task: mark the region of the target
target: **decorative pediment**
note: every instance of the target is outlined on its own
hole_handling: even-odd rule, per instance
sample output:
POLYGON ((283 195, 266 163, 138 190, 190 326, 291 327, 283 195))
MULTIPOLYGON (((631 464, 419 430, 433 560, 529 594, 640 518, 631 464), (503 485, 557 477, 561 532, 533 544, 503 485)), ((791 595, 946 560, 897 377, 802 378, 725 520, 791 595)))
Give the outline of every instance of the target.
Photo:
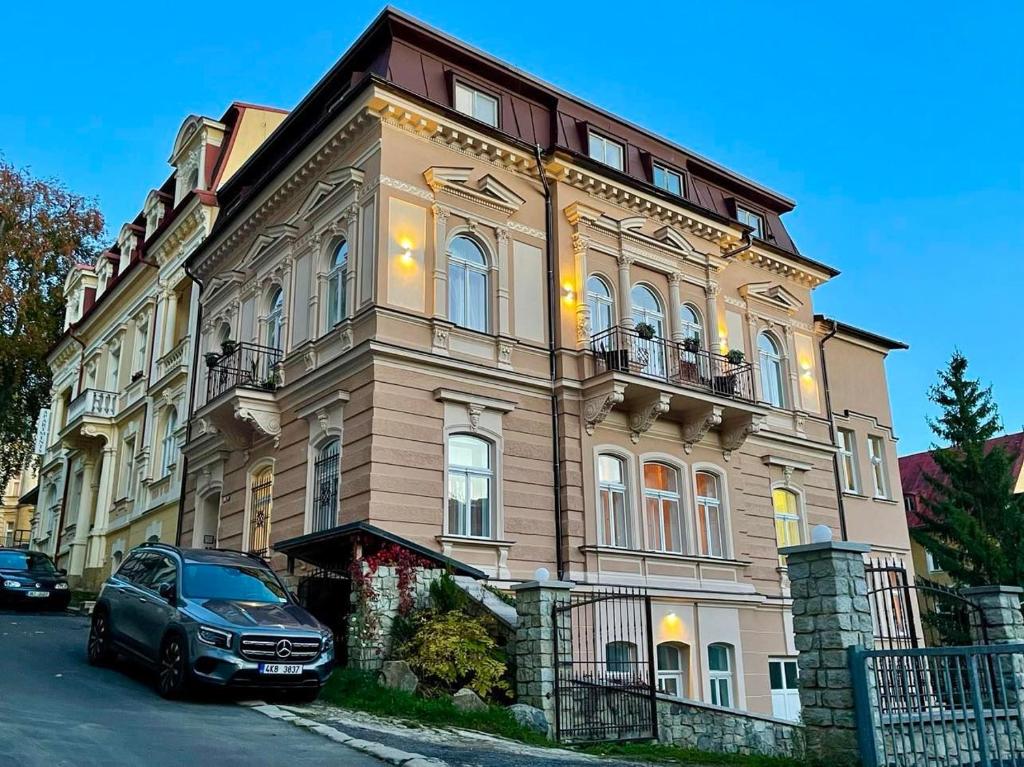
POLYGON ((316 215, 325 203, 329 200, 345 194, 354 188, 362 185, 364 177, 363 171, 353 167, 345 167, 327 173, 323 178, 315 183, 292 220, 301 219, 309 219, 316 215))
POLYGON ((778 284, 767 282, 750 283, 741 287, 739 292, 746 299, 757 299, 784 309, 788 312, 795 312, 803 306, 803 302, 787 289, 778 284))
POLYGON ((654 238, 688 253, 695 252, 692 246, 679 231, 669 226, 664 226, 654 232, 654 238))
POLYGON ((269 227, 256 238, 246 255, 244 263, 251 266, 260 258, 278 244, 293 241, 298 233, 298 228, 290 224, 281 224, 269 227))
POLYGON ((640 231, 645 224, 647 219, 642 216, 633 216, 624 218, 619 221, 619 228, 623 231, 640 231))
POLYGON ((424 177, 428 185, 434 193, 445 192, 500 211, 511 216, 525 203, 525 199, 490 174, 486 174, 473 185, 468 181, 473 169, 462 167, 434 166, 424 171, 424 177))

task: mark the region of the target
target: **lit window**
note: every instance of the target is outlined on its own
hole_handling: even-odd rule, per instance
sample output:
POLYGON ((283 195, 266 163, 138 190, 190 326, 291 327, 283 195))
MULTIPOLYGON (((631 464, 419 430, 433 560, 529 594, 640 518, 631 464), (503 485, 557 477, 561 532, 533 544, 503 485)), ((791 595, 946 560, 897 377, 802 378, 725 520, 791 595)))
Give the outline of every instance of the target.
POLYGON ((596 335, 608 330, 615 324, 614 303, 610 288, 603 278, 592 274, 588 279, 586 284, 587 290, 587 302, 589 309, 591 334, 596 335))
POLYGON ((340 440, 334 439, 319 449, 314 464, 312 494, 312 516, 311 533, 333 528, 337 522, 340 475, 340 440))
POLYGON ((625 462, 617 456, 603 454, 598 456, 598 475, 603 544, 617 547, 630 548, 632 539, 630 517, 625 485, 626 475, 625 462))
POLYGON ((349 248, 347 242, 343 240, 337 245, 332 255, 328 280, 328 294, 327 329, 332 328, 346 318, 347 314, 346 299, 346 274, 349 248))
POLYGON ((162 442, 162 477, 170 474, 172 468, 176 462, 177 456, 177 449, 176 438, 174 433, 177 427, 177 410, 172 405, 167 411, 164 428, 164 436, 162 442))
POLYGON ((250 483, 248 551, 264 556, 268 553, 273 501, 273 466, 265 466, 252 474, 250 483))
POLYGON ((800 703, 798 683, 798 672, 797 661, 793 659, 769 660, 769 677, 772 700, 773 715, 777 718, 792 721, 798 721, 800 717, 800 703))
POLYGON ((874 491, 875 497, 885 499, 890 498, 888 479, 885 461, 885 451, 883 438, 871 434, 868 438, 868 450, 874 484, 874 491))
POLYGON ((498 102, 496 98, 480 90, 459 82, 455 82, 455 106, 456 110, 494 127, 498 126, 498 102))
MULTIPOLYGON (((800 544, 800 528, 799 499, 795 492, 782 488, 776 488, 772 494, 777 543, 779 549, 800 544)), ((786 557, 779 554, 779 562, 781 566, 786 566, 786 557)))
POLYGON ((763 233, 764 229, 762 216, 758 214, 737 206, 737 218, 739 222, 753 228, 752 236, 763 240, 763 233))
POLYGON ((270 310, 267 317, 266 326, 266 346, 273 349, 282 349, 283 311, 283 290, 279 287, 274 290, 271 296, 269 303, 270 310))
POLYGON ((488 264, 485 255, 475 241, 465 236, 456 236, 450 243, 448 256, 449 264, 449 318, 455 325, 483 332, 488 331, 488 264))
POLYGON ((589 157, 619 170, 623 169, 624 150, 622 144, 590 131, 589 136, 589 157))
POLYGON ((606 672, 614 674, 626 674, 632 671, 639 671, 638 664, 638 652, 637 645, 628 641, 615 641, 606 643, 606 672))
POLYGON ((779 345, 771 335, 762 331, 757 340, 762 391, 761 395, 762 400, 776 407, 784 407, 782 354, 779 345))
POLYGON ((712 704, 724 707, 733 707, 733 696, 732 692, 733 676, 731 666, 731 649, 729 645, 718 643, 708 645, 708 665, 712 704))
POLYGON ((696 473, 696 494, 698 534, 700 538, 700 554, 712 557, 725 557, 725 533, 719 476, 709 472, 701 471, 696 473))
POLYGON ((854 493, 858 492, 856 456, 856 442, 854 433, 850 430, 839 428, 838 433, 841 473, 844 491, 854 493))
POLYGON ((649 545, 656 550, 680 553, 684 552, 684 536, 682 526, 678 471, 670 466, 660 463, 645 463, 643 468, 644 484, 644 499, 649 535, 649 545))
POLYGON ((492 536, 492 490, 493 478, 491 445, 487 441, 465 434, 457 434, 450 437, 448 441, 448 532, 452 535, 485 538, 492 536))
POLYGON ((655 185, 678 196, 682 196, 683 184, 681 174, 656 163, 653 166, 653 180, 655 185))
POLYGON ((688 689, 686 681, 688 662, 688 648, 684 645, 668 642, 657 644, 657 686, 659 691, 665 694, 680 697, 686 696, 688 689))

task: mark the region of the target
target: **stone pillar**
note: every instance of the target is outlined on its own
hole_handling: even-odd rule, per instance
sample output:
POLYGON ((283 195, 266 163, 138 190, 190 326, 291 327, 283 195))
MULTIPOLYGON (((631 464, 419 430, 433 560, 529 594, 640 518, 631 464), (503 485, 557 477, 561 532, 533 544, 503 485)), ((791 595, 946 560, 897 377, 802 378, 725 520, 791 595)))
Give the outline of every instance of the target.
POLYGON ((177 307, 177 292, 169 288, 165 294, 165 300, 166 314, 164 320, 163 335, 162 356, 168 353, 174 347, 174 341, 177 307))
POLYGON ((1024 643, 1024 617, 1021 612, 1020 596, 1024 589, 1012 586, 996 586, 969 587, 963 591, 963 595, 980 609, 985 625, 983 630, 981 626, 972 625, 973 644, 997 644, 1024 643))
MULTIPOLYGON (((83 462, 83 475, 81 491, 78 497, 79 505, 78 509, 73 510, 76 515, 75 530, 74 537, 70 545, 69 562, 69 576, 81 577, 84 571, 89 532, 93 506, 95 499, 95 460, 89 456, 83 462)), ((68 514, 73 511, 69 507, 68 514)))
POLYGON ((678 343, 682 342, 684 337, 681 325, 681 306, 682 306, 680 285, 682 281, 682 274, 676 272, 669 275, 669 311, 670 315, 669 320, 670 336, 671 340, 678 343))
POLYGON ((634 326, 633 311, 631 296, 631 266, 634 261, 634 256, 623 254, 618 257, 618 293, 619 325, 630 328, 634 326))
POLYGON ((516 595, 516 607, 518 618, 515 640, 516 676, 516 692, 518 702, 542 710, 549 724, 549 735, 554 733, 555 719, 555 644, 557 640, 554 623, 553 607, 557 604, 567 604, 573 583, 561 581, 529 581, 511 586, 516 595))
POLYGON ((869 545, 842 541, 830 541, 782 548, 779 553, 786 556, 793 600, 793 627, 798 658, 800 698, 809 760, 840 765, 859 761, 854 700, 847 648, 855 645, 869 648, 873 646, 873 625, 868 598, 863 556, 869 549, 869 545))
POLYGON ((92 527, 89 532, 91 541, 86 566, 90 568, 99 568, 104 564, 106 552, 106 531, 108 524, 110 507, 113 500, 113 478, 115 467, 115 457, 116 449, 108 444, 102 450, 95 514, 92 523, 92 527))
POLYGON ((720 346, 721 340, 719 336, 717 303, 718 289, 718 284, 709 280, 706 287, 706 333, 709 351, 713 353, 720 353, 720 346))
POLYGON ((447 220, 450 214, 450 210, 435 203, 432 207, 435 225, 434 238, 433 306, 433 316, 438 319, 446 320, 448 316, 448 295, 447 220))

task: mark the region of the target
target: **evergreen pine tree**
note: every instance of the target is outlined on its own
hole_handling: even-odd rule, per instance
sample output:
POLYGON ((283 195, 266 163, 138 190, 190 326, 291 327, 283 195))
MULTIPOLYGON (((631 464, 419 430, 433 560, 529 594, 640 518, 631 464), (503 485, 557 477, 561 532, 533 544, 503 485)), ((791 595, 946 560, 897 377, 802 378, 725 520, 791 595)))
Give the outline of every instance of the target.
POLYGON ((999 446, 986 449, 986 442, 1003 430, 990 387, 983 387, 979 380, 967 377, 968 360, 957 350, 953 355, 946 369, 939 372, 939 382, 930 389, 928 397, 940 407, 941 416, 928 422, 941 447, 933 447, 931 455, 940 472, 924 476, 930 492, 921 500, 923 525, 912 531, 913 537, 932 554, 937 566, 950 575, 953 580, 964 585, 1018 585, 1024 583, 1024 496, 1015 496, 1012 469, 1015 457, 999 446))

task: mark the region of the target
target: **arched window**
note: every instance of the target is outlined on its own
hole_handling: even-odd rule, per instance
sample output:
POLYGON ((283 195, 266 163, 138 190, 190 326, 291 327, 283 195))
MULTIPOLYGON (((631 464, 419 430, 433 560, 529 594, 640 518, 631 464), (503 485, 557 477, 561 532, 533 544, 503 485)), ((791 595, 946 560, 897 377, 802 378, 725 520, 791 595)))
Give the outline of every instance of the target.
POLYGON ((611 674, 626 674, 638 670, 638 649, 635 643, 627 641, 612 641, 605 644, 605 663, 606 671, 611 674))
POLYGON ((725 556, 725 529, 722 506, 722 496, 720 479, 717 475, 706 471, 698 471, 695 477, 698 533, 700 544, 700 554, 717 558, 725 556))
POLYGON ((269 303, 269 310, 266 323, 266 346, 275 349, 282 349, 283 298, 283 292, 281 288, 277 286, 271 295, 269 303))
POLYGON ((759 335, 757 340, 762 392, 762 399, 772 405, 778 407, 784 407, 783 372, 782 357, 780 347, 776 340, 768 333, 762 331, 759 335))
POLYGON ((730 645, 723 643, 716 643, 708 646, 708 663, 711 697, 711 703, 718 706, 733 707, 733 688, 732 649, 730 645))
POLYGON ((349 248, 346 240, 342 240, 333 251, 328 279, 327 316, 327 329, 330 329, 345 319, 347 315, 346 298, 346 276, 349 248))
POLYGON ((689 663, 689 649, 685 644, 674 642, 664 642, 657 645, 657 686, 659 691, 666 694, 684 698, 688 693, 687 674, 689 663))
POLYGON ((220 324, 217 336, 218 349, 222 350, 225 343, 231 340, 231 328, 229 323, 225 321, 220 324))
POLYGON ((635 328, 642 324, 650 326, 653 330, 653 338, 647 340, 642 337, 637 338, 637 351, 641 356, 644 373, 655 377, 663 377, 666 369, 664 348, 662 340, 665 336, 663 304, 660 299, 650 287, 638 283, 631 290, 632 312, 635 328))
POLYGON ((249 500, 249 525, 247 545, 246 550, 262 556, 266 555, 269 549, 269 541, 273 502, 273 466, 267 465, 254 471, 250 477, 249 500))
POLYGON ((454 434, 448 438, 448 531, 451 535, 489 538, 492 534, 492 507, 493 489, 492 444, 482 439, 466 434, 454 434))
POLYGON ((625 462, 616 455, 602 454, 598 456, 598 476, 600 503, 602 544, 630 549, 632 541, 630 511, 626 493, 626 471, 625 462))
MULTIPOLYGON (((800 544, 800 506, 798 494, 784 488, 775 488, 772 493, 777 543, 779 548, 800 544)), ((781 566, 786 566, 786 557, 779 554, 779 561, 781 566)))
POLYGON ((336 525, 339 505, 340 479, 340 439, 334 439, 321 447, 317 452, 313 472, 311 533, 330 529, 336 525))
POLYGON ((703 332, 701 318, 696 308, 689 304, 683 304, 680 309, 680 325, 684 339, 695 338, 703 347, 703 332))
POLYGON ((112 571, 116 571, 120 565, 123 559, 123 551, 118 550, 118 551, 113 552, 111 559, 112 563, 112 571))
POLYGON ((171 470, 177 459, 177 447, 175 435, 174 433, 177 427, 177 412, 175 407, 172 406, 167 409, 164 425, 164 433, 162 441, 162 454, 161 458, 162 462, 162 476, 170 474, 171 470))
POLYGON ((475 241, 466 236, 459 235, 453 238, 449 246, 448 258, 449 262, 449 318, 455 325, 483 332, 488 330, 489 297, 488 282, 488 263, 483 251, 475 241))
POLYGON ((679 475, 677 469, 662 463, 650 462, 644 464, 644 499, 649 535, 649 544, 656 550, 682 553, 684 549, 684 536, 682 524, 679 475))
POLYGON ((586 298, 589 309, 591 331, 591 335, 597 335, 611 328, 615 323, 614 302, 609 284, 601 277, 597 275, 592 275, 587 279, 586 288, 587 293, 586 298))
POLYGON ((155 534, 148 536, 147 541, 149 543, 156 543, 160 540, 158 535, 155 534))

